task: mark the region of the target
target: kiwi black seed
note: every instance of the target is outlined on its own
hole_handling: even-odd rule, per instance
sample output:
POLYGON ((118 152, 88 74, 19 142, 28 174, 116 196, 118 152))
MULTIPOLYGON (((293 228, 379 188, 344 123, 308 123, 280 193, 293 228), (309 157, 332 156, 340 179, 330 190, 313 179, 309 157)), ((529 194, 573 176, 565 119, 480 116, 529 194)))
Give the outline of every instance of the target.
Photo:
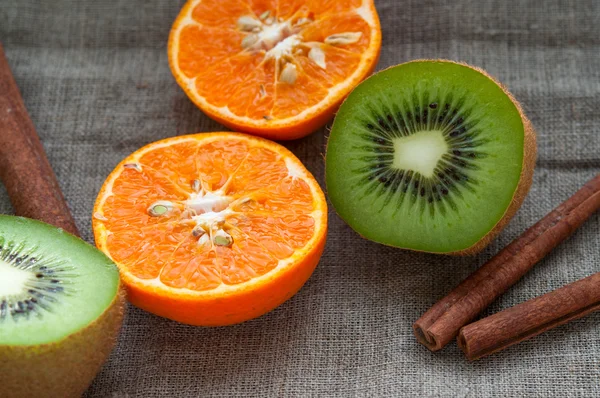
POLYGON ((506 90, 481 70, 448 61, 415 61, 380 72, 359 85, 340 108, 331 131, 326 160, 326 176, 329 195, 339 215, 364 237, 386 244, 415 250, 453 254, 475 253, 485 247, 508 221, 521 204, 530 186, 535 159, 535 133, 519 105, 506 90))

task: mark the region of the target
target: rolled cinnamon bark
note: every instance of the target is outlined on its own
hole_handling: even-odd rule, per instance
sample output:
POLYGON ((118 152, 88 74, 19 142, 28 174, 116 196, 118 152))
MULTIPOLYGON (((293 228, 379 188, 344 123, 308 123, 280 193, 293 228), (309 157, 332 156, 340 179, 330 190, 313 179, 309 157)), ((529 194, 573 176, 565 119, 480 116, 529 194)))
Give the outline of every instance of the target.
POLYGON ((18 88, 15 82, 0 43, 0 177, 6 188, 17 215, 40 220, 52 224, 78 236, 79 233, 61 191, 55 175, 47 159, 42 145, 26 110, 18 88))
POLYGON ((463 327, 460 331, 458 338, 458 344, 470 360, 475 360, 506 348, 535 336, 543 332, 600 309, 600 272, 551 292, 500 312, 463 327))
POLYGON ((520 236, 465 280, 445 297, 438 302, 412 325, 418 341, 433 351, 441 349, 457 335, 461 327, 472 321, 477 315, 523 276, 540 260, 575 231, 584 221, 600 207, 600 174, 583 186, 580 190, 520 236))

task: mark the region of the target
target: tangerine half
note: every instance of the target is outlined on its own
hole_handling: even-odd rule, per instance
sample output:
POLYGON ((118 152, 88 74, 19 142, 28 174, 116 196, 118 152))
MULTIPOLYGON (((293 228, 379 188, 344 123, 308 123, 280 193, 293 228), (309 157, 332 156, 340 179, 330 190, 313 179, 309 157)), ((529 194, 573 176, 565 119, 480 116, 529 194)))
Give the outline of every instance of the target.
POLYGON ((253 133, 269 138, 282 140, 299 138, 313 132, 329 120, 341 102, 353 88, 373 71, 379 56, 381 44, 381 28, 373 0, 190 0, 184 6, 172 27, 168 47, 168 56, 171 69, 177 81, 193 102, 212 118, 235 130, 253 133))
POLYGON ((105 181, 94 206, 93 227, 96 245, 118 265, 131 303, 157 315, 192 325, 217 326, 238 323, 257 317, 275 308, 296 293, 312 274, 324 249, 327 226, 327 207, 324 195, 316 180, 292 153, 280 145, 263 139, 242 134, 221 132, 175 137, 152 143, 138 150, 121 162, 105 181))

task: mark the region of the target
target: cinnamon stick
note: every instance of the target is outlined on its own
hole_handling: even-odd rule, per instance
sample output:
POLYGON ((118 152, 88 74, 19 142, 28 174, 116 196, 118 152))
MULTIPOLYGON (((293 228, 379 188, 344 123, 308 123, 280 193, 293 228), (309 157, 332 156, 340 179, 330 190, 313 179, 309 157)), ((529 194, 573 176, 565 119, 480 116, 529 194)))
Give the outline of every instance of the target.
POLYGON ((0 43, 0 180, 4 183, 12 203, 16 215, 37 219, 52 224, 78 236, 79 233, 60 189, 57 179, 45 154, 44 150, 23 102, 18 88, 15 82, 4 54, 3 48, 0 43))
POLYGON ((459 332, 458 345, 465 353, 469 360, 475 360, 506 348, 535 336, 555 327, 584 316, 592 312, 600 309, 600 272, 541 296, 533 299, 500 312, 463 327, 459 332))
POLYGON ((600 207, 600 174, 587 183, 577 192, 506 247, 427 311, 413 326, 417 340, 433 351, 441 349, 457 335, 461 327, 472 321, 477 315, 524 275, 540 260, 575 231, 580 225, 600 207))

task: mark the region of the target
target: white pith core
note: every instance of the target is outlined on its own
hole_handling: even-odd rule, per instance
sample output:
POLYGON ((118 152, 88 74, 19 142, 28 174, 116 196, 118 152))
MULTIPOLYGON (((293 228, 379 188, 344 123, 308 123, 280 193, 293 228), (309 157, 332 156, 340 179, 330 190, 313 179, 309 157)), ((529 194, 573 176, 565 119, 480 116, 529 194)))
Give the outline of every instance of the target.
MULTIPOLYGON (((280 41, 277 41, 275 46, 269 50, 265 54, 265 58, 267 59, 271 58, 278 59, 282 57, 291 55, 295 47, 301 43, 301 41, 297 35, 292 35, 280 41)), ((262 33, 266 31, 260 32, 262 33)))
POLYGON ((185 203, 186 208, 194 210, 197 214, 208 213, 217 211, 218 212, 227 208, 229 204, 233 201, 233 198, 229 197, 218 192, 207 192, 203 194, 192 194, 189 200, 188 199, 185 203))
POLYGON ((224 194, 223 190, 218 190, 214 192, 205 192, 203 189, 201 192, 192 194, 189 200, 184 202, 185 209, 192 214, 191 218, 196 224, 194 229, 199 236, 198 243, 202 245, 211 241, 218 244, 220 242, 214 239, 218 236, 223 236, 228 238, 228 245, 230 245, 233 241, 229 233, 225 231, 224 225, 226 216, 232 212, 229 206, 234 200, 234 199, 224 194))
POLYGON ((439 161, 448 150, 448 146, 441 131, 434 130, 430 131, 421 131, 409 136, 396 138, 393 139, 394 153, 393 166, 398 169, 411 170, 419 173, 425 177, 432 177, 439 161))
MULTIPOLYGON (((261 16, 251 15, 240 16, 237 21, 237 29, 245 34, 240 43, 243 50, 262 55, 265 60, 276 60, 276 78, 279 83, 294 85, 298 76, 298 70, 296 56, 305 56, 321 69, 326 70, 327 66, 326 54, 320 46, 326 45, 331 46, 343 46, 357 42, 362 36, 362 32, 340 32, 329 35, 323 41, 305 42, 302 36, 302 31, 306 25, 315 22, 311 17, 299 17, 298 13, 286 20, 270 16, 272 11, 265 11, 261 16)), ((263 95, 267 95, 263 88, 263 95)))
POLYGON ((25 289, 25 285, 33 278, 33 273, 13 267, 4 261, 0 259, 0 297, 6 297, 22 293, 25 289))
POLYGON ((215 212, 213 211, 194 216, 192 218, 196 223, 196 225, 209 227, 214 224, 219 223, 225 221, 225 216, 232 213, 232 210, 226 209, 221 211, 215 212))
POLYGON ((258 36, 258 40, 263 42, 269 49, 278 44, 289 35, 290 30, 290 26, 288 22, 282 22, 280 23, 273 23, 272 25, 264 24, 262 25, 261 30, 257 35, 258 36))

